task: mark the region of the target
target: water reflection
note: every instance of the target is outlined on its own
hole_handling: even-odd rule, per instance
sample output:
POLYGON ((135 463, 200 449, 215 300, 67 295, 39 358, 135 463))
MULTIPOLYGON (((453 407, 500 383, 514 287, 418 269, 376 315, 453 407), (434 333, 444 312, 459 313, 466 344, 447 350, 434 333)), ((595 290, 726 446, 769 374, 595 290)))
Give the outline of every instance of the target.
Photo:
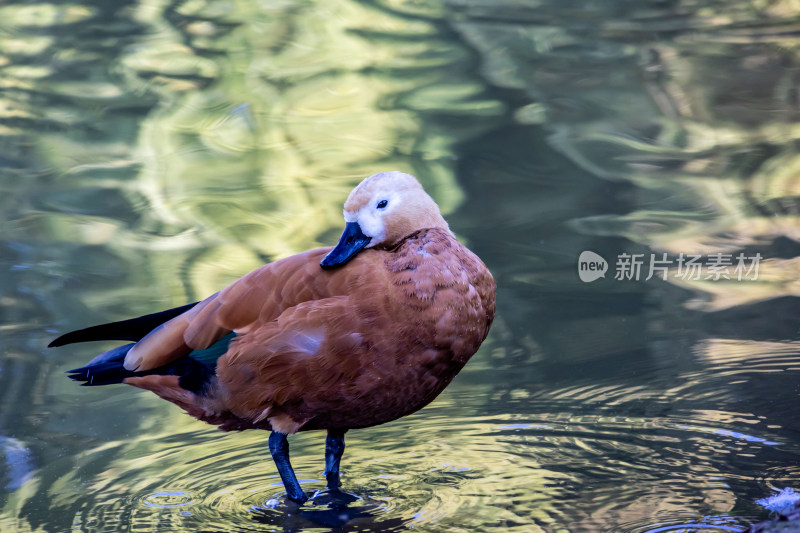
POLYGON ((796 31, 800 17, 793 3, 608 2, 604 3, 462 1, 192 2, 9 2, 0 7, 0 287, 0 486, 0 531, 380 530, 667 531, 735 530, 764 512, 751 503, 776 489, 799 485, 800 421, 796 412, 798 227, 796 31), (349 437, 343 489, 357 499, 343 502, 323 490, 321 436, 301 435, 292 440, 293 456, 306 488, 321 490, 314 504, 299 510, 286 508, 261 434, 221 435, 146 395, 126 389, 78 390, 60 374, 87 358, 83 348, 53 354, 43 348, 58 331, 169 307, 210 293, 263 262, 336 240, 341 224, 341 200, 359 179, 378 170, 395 169, 415 172, 443 207, 453 228, 488 264, 498 280, 500 313, 488 343, 441 398, 421 414, 349 437), (581 283, 574 264, 583 249, 611 258, 620 253, 760 253, 764 258, 757 281, 663 280, 581 283))
POLYGON ((317 493, 303 509, 288 504, 286 510, 276 511, 275 507, 267 505, 251 509, 254 521, 280 527, 285 531, 298 531, 316 528, 323 529, 331 528, 337 531, 375 531, 384 532, 404 530, 411 520, 400 518, 381 519, 380 515, 387 510, 384 503, 379 501, 375 502, 366 501, 362 498, 344 492, 330 491, 317 493))

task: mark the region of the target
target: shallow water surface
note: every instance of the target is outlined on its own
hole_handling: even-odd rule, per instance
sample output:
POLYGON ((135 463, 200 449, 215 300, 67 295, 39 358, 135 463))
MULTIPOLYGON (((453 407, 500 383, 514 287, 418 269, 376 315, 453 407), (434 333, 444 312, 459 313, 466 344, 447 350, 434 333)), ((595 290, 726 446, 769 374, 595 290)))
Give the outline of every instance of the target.
POLYGON ((511 531, 580 532, 738 531, 769 514, 754 502, 788 486, 800 490, 800 344, 797 327, 800 261, 798 85, 800 12, 792 2, 607 2, 475 1, 143 1, 7 2, 0 6, 0 408, 0 531, 511 531), (426 409, 385 426, 348 432, 343 467, 344 495, 324 491, 322 432, 290 438, 294 467, 313 500, 299 509, 286 501, 262 432, 220 433, 145 392, 125 387, 79 388, 62 374, 104 349, 98 344, 46 350, 47 343, 64 331, 160 310, 204 297, 265 262, 336 241, 342 228, 341 205, 352 185, 373 172, 395 169, 415 173, 441 206, 452 228, 487 264, 498 281, 498 315, 488 340, 449 388, 426 409), (582 282, 578 258, 588 250, 607 264, 604 277, 582 282))

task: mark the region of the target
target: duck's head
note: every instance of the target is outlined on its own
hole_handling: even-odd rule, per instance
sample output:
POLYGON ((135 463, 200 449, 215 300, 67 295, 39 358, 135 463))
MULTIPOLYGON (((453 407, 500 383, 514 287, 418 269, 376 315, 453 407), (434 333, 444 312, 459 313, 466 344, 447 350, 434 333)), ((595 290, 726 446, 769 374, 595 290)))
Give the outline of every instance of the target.
POLYGON ((443 218, 436 203, 425 191, 414 176, 395 171, 376 174, 363 180, 350 194, 344 205, 345 229, 336 247, 322 259, 321 266, 327 269, 342 265, 354 257, 362 249, 375 247, 390 248, 418 230, 430 228, 442 228, 449 231, 449 227, 443 218))

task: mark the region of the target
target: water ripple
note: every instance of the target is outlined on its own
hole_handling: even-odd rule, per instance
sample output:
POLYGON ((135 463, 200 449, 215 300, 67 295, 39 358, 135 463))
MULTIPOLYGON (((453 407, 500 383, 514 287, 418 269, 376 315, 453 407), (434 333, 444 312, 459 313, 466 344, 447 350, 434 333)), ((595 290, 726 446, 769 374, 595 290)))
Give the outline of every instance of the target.
POLYGON ((195 501, 191 493, 183 491, 159 491, 144 496, 139 500, 145 507, 161 508, 182 507, 192 505, 195 501))

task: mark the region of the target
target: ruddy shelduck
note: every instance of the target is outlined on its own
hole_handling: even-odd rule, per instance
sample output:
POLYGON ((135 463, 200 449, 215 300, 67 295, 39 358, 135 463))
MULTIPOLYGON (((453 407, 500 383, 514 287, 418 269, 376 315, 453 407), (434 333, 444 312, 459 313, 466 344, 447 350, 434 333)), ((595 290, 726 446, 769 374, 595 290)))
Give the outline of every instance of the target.
POLYGON ((134 341, 101 354, 84 367, 69 371, 70 377, 87 385, 125 383, 150 391, 179 406, 193 416, 226 430, 261 429, 270 431, 269 448, 290 500, 301 503, 307 499, 290 465, 287 435, 306 430, 327 430, 325 457, 327 485, 332 491, 340 486, 339 468, 346 430, 383 424, 419 410, 433 400, 448 385, 486 338, 495 313, 495 281, 483 262, 454 237, 435 202, 412 175, 388 171, 366 178, 351 192, 344 206, 345 229, 336 247, 315 249, 265 265, 202 301, 158 313, 74 331, 55 339, 49 346, 96 340, 134 341))

